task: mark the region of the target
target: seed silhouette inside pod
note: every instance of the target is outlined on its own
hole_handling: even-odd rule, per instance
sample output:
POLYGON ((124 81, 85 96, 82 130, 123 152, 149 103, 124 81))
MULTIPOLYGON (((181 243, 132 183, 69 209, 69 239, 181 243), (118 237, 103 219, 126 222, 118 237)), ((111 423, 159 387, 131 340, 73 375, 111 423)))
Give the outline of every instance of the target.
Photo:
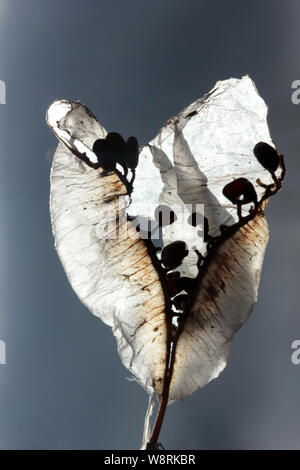
POLYGON ((160 227, 165 227, 165 226, 173 224, 176 220, 177 218, 173 210, 171 210, 169 206, 165 205, 160 205, 155 209, 155 213, 154 216, 160 227))
POLYGON ((125 156, 126 163, 129 169, 134 169, 138 166, 139 152, 138 143, 137 139, 133 136, 129 137, 126 143, 125 156))
POLYGON ((182 289, 189 293, 194 289, 195 285, 195 279, 187 277, 181 277, 180 282, 181 280, 181 285, 182 289))
POLYGON ((245 178, 239 178, 229 183, 223 188, 223 192, 224 196, 228 198, 232 203, 238 205, 247 204, 252 202, 257 203, 257 195, 253 185, 250 181, 245 178))
POLYGON ((181 241, 176 241, 172 243, 163 248, 161 255, 161 261, 165 268, 173 269, 180 265, 183 259, 187 256, 188 252, 187 246, 186 246, 185 242, 181 241))
POLYGON ((182 290, 181 283, 179 278, 175 279, 167 279, 166 282, 168 289, 169 294, 172 296, 176 295, 177 294, 182 290))
POLYGON ((279 156, 275 148, 264 142, 260 142, 254 146, 253 152, 255 156, 261 165, 266 169, 274 173, 277 169, 279 164, 279 156))
POLYGON ((96 155, 98 160, 102 168, 108 171, 113 171, 116 167, 116 162, 110 158, 110 156, 108 150, 108 146, 106 140, 107 139, 99 139, 97 140, 96 140, 93 146, 93 151, 96 155))
POLYGON ((170 279, 179 279, 180 277, 180 272, 178 271, 170 271, 166 274, 166 278, 169 280, 170 279))
POLYGON ((110 158, 116 162, 121 163, 123 163, 125 159, 125 142, 123 138, 120 134, 115 132, 110 132, 112 133, 107 134, 106 138, 107 146, 107 151, 109 154, 110 158))
POLYGON ((125 142, 121 135, 115 132, 110 132, 112 133, 107 134, 106 139, 100 139, 96 140, 93 146, 93 151, 96 155, 100 164, 105 170, 109 171, 113 171, 116 167, 116 163, 124 164, 125 158, 125 142))
POLYGON ((168 280, 179 279, 180 277, 180 272, 178 271, 171 271, 167 273, 166 274, 166 279, 168 280))
POLYGON ((176 308, 176 309, 180 310, 184 310, 185 307, 189 299, 189 296, 186 294, 178 294, 173 300, 174 304, 176 308))

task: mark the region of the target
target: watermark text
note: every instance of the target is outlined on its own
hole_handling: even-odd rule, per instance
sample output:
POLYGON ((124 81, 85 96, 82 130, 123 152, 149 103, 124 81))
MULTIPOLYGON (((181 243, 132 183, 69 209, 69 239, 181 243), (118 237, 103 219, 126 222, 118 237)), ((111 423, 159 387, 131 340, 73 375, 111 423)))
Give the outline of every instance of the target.
POLYGON ((0 80, 0 104, 6 104, 6 85, 4 81, 2 80, 0 80))
POLYGON ((294 365, 299 365, 300 363, 300 340, 294 340, 291 345, 291 348, 294 350, 291 356, 291 360, 294 365))
POLYGON ((4 341, 0 340, 0 365, 5 365, 6 363, 6 346, 4 341))
POLYGON ((300 104, 300 80, 294 80, 291 85, 291 88, 295 90, 296 91, 293 91, 291 95, 291 99, 292 103, 296 105, 300 104))

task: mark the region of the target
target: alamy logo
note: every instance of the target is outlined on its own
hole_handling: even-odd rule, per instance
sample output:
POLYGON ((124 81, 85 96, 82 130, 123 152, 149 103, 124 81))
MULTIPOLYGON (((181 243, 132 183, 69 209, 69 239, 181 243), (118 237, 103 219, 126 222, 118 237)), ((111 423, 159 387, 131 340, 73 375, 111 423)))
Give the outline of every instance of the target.
POLYGON ((0 104, 6 104, 6 85, 4 81, 2 80, 0 80, 0 104))
POLYGON ((292 92, 291 96, 291 100, 293 104, 298 105, 300 102, 300 80, 294 80, 291 85, 291 88, 295 90, 295 91, 292 92))
POLYGON ((0 340, 0 365, 6 364, 6 346, 4 341, 0 340))
POLYGON ((134 211, 141 214, 145 213, 152 214, 152 218, 143 216, 130 217, 131 224, 128 227, 127 220, 127 215, 124 210, 127 203, 126 197, 119 197, 118 206, 114 211, 110 205, 107 209, 103 208, 103 216, 95 225, 94 229, 99 239, 115 239, 124 240, 130 237, 135 237, 138 230, 141 239, 161 240, 162 236, 162 229, 170 241, 176 241, 172 239, 175 235, 177 240, 186 238, 190 246, 197 246, 200 240, 204 239, 206 229, 203 204, 186 204, 182 206, 174 204, 169 206, 161 203, 159 206, 144 203, 135 203, 134 211), (135 227, 136 231, 131 228, 135 227))
POLYGON ((291 356, 291 360, 294 365, 299 365, 300 363, 300 340, 294 340, 291 345, 291 347, 294 351, 291 356))

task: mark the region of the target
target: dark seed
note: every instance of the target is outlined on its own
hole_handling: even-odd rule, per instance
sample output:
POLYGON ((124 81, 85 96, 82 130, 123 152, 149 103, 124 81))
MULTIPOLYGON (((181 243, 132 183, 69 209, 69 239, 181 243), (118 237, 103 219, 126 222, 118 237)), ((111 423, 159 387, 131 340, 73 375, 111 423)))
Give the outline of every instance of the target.
POLYGON ((181 285, 180 279, 169 279, 171 280, 166 280, 167 285, 169 294, 172 296, 176 295, 177 294, 182 290, 181 285))
POLYGON ((180 272, 178 271, 171 271, 166 274, 166 279, 168 280, 175 279, 179 279, 180 277, 180 272))
POLYGON ((184 310, 185 307, 189 299, 189 296, 186 294, 178 294, 173 300, 174 304, 176 308, 176 309, 180 310, 184 310))
POLYGON ((194 289, 195 283, 195 279, 194 279, 187 277, 182 277, 181 280, 181 285, 182 289, 186 291, 186 292, 190 292, 194 289))
POLYGON ((263 142, 260 142, 254 146, 253 152, 260 164, 266 169, 270 171, 274 172, 277 170, 279 163, 279 156, 277 152, 273 147, 268 144, 263 142))
POLYGON ((138 163, 139 152, 137 139, 134 137, 129 137, 126 143, 121 135, 116 132, 109 132, 105 139, 100 139, 96 140, 93 146, 93 152, 96 154, 98 161, 103 168, 108 171, 112 171, 116 169, 116 164, 119 163, 123 168, 127 175, 127 168, 135 169, 138 163))
POLYGON ((98 161, 102 167, 104 169, 108 171, 113 171, 114 170, 116 166, 116 162, 115 160, 110 158, 110 155, 106 139, 99 139, 97 140, 96 140, 93 146, 93 152, 96 154, 98 161))
POLYGON ((186 257, 188 253, 188 250, 184 241, 176 241, 172 243, 163 248, 161 256, 161 260, 165 268, 173 269, 180 265, 184 257, 186 257))
POLYGON ((257 195, 253 185, 250 181, 245 178, 239 178, 229 183, 223 188, 223 192, 224 196, 228 198, 233 204, 238 204, 238 205, 251 203, 252 202, 257 203, 257 195))
POLYGON ((132 136, 133 137, 129 137, 126 143, 125 156, 126 163, 129 169, 134 169, 137 167, 138 163, 139 153, 138 142, 136 138, 132 136))
POLYGON ((176 271, 171 271, 173 272, 168 272, 166 275, 166 283, 168 287, 168 291, 171 296, 173 296, 179 293, 182 289, 181 287, 180 272, 176 271))
POLYGON ((113 161, 122 165, 126 164, 125 159, 125 142, 122 136, 119 134, 115 132, 110 132, 106 137, 108 157, 111 161, 113 161))
POLYGON ((122 136, 118 133, 114 132, 109 132, 106 137, 106 141, 108 145, 108 150, 113 154, 120 155, 125 153, 125 142, 122 136))
POLYGON ((115 170, 117 162, 124 166, 125 160, 125 142, 121 135, 115 132, 110 132, 112 133, 107 134, 106 139, 99 139, 94 143, 93 147, 93 151, 97 156, 99 162, 102 167, 106 170, 110 171, 115 170))

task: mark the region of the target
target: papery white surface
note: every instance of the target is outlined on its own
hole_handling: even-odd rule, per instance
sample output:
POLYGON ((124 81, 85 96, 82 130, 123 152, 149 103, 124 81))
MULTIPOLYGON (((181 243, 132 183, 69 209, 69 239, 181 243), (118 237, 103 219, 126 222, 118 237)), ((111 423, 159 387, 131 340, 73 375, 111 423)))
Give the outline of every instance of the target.
MULTIPOLYGON (((81 300, 95 315, 99 317, 112 328, 117 341, 119 354, 124 364, 147 390, 152 394, 155 381, 162 382, 165 364, 166 344, 164 321, 164 298, 157 273, 138 234, 123 218, 126 207, 126 189, 115 174, 111 173, 107 175, 100 169, 92 169, 79 159, 63 144, 59 144, 54 157, 51 176, 51 191, 50 202, 51 218, 56 248, 71 285, 81 300), (115 232, 119 226, 124 235, 121 243, 116 237, 105 239, 102 235, 106 225, 110 225, 115 232), (116 216, 120 217, 120 225, 116 224, 116 216)), ((58 136, 69 134, 74 138, 79 139, 84 146, 91 150, 94 140, 105 136, 106 132, 84 106, 78 103, 71 103, 71 110, 61 103, 68 112, 58 123, 53 118, 52 109, 56 114, 60 104, 57 102, 48 109, 48 119, 58 136)))
MULTIPOLYGON (((208 94, 194 102, 165 124, 149 145, 142 148, 140 156, 131 204, 127 212, 132 215, 139 214, 153 219, 155 207, 160 204, 166 204, 172 207, 176 207, 178 212, 185 213, 190 204, 205 205, 205 215, 209 222, 210 235, 214 236, 220 233, 219 228, 222 223, 230 225, 238 220, 236 208, 222 193, 223 187, 234 179, 240 177, 245 177, 252 182, 260 198, 264 190, 255 182, 259 178, 268 184, 272 182, 270 175, 259 163, 253 154, 254 147, 260 140, 274 146, 271 140, 267 123, 267 106, 259 95, 251 78, 246 76, 241 79, 234 79, 218 82, 208 94)), ((179 221, 164 229, 164 240, 165 244, 181 238, 183 224, 179 221)), ((184 261, 181 270, 185 275, 195 276, 197 272, 196 266, 197 258, 192 249, 189 255, 184 261)), ((191 249, 195 242, 194 231, 185 220, 185 240, 191 249)), ((205 252, 205 244, 202 238, 198 238, 197 247, 201 253, 205 252)), ((247 207, 244 213, 248 213, 247 207)))
MULTIPOLYGON (((64 100, 56 101, 48 110, 48 122, 62 143, 58 146, 53 163, 51 181, 51 217, 57 250, 72 287, 86 306, 112 328, 117 340, 119 353, 123 362, 150 394, 155 390, 160 397, 166 361, 166 329, 164 296, 160 280, 143 241, 130 223, 123 222, 131 236, 121 240, 103 240, 101 232, 104 226, 127 214, 154 219, 154 209, 161 203, 184 213, 190 204, 199 204, 208 220, 210 235, 217 236, 221 224, 231 225, 238 220, 236 208, 223 195, 222 190, 226 184, 241 176, 248 178, 254 186, 260 199, 264 191, 256 182, 258 177, 266 184, 271 182, 270 174, 259 164, 253 154, 253 148, 257 142, 262 141, 272 144, 266 120, 267 106, 259 95, 251 79, 247 76, 240 80, 232 79, 217 83, 213 90, 168 121, 150 143, 142 147, 130 207, 124 186, 116 175, 91 168, 75 156, 71 150, 84 153, 92 163, 98 161, 92 151, 94 140, 105 137, 106 131, 84 105, 64 100)), ((170 392, 170 401, 182 399, 217 376, 226 365, 233 335, 248 317, 256 299, 264 252, 268 237, 267 225, 263 215, 259 215, 245 230, 239 230, 234 238, 224 243, 200 284, 189 316, 177 345, 176 358, 170 392)), ((184 275, 193 277, 197 274, 195 246, 204 254, 207 246, 199 236, 195 245, 195 229, 179 217, 174 224, 163 229, 164 245, 178 239, 186 241, 190 250, 180 269, 184 275)), ((248 213, 249 207, 244 207, 244 214, 248 213)))

